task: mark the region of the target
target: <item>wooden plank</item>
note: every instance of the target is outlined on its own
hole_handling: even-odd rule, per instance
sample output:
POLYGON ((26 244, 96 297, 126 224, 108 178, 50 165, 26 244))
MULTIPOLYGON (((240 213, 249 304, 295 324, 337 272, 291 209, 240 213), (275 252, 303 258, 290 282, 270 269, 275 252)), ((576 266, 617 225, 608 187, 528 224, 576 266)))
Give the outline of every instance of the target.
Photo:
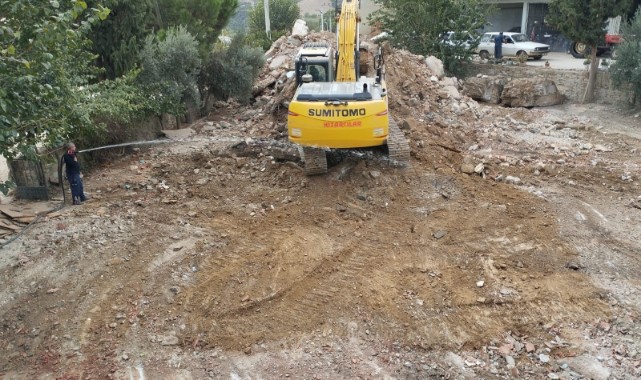
POLYGON ((11 209, 6 205, 0 205, 0 212, 12 218, 31 217, 36 215, 32 213, 25 213, 17 211, 11 209))
POLYGON ((14 221, 21 223, 27 223, 27 224, 32 222, 37 218, 34 216, 29 216, 25 217, 15 218, 14 221))
POLYGON ((14 231, 18 231, 22 229, 22 228, 15 225, 14 224, 3 221, 0 221, 0 227, 14 231))
POLYGON ((47 217, 51 219, 54 218, 64 215, 65 214, 61 211, 55 211, 57 212, 52 212, 46 215, 47 217))

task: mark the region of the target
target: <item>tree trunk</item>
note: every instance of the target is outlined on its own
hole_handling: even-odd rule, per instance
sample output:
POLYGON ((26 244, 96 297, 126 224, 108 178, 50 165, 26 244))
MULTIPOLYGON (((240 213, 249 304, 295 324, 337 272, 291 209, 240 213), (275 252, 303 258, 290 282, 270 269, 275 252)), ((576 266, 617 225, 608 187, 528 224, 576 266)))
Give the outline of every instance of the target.
POLYGON ((583 103, 590 103, 594 101, 594 94, 595 92, 597 75, 599 63, 599 59, 597 56, 597 47, 597 45, 590 46, 590 59, 589 78, 585 93, 583 99, 583 103))

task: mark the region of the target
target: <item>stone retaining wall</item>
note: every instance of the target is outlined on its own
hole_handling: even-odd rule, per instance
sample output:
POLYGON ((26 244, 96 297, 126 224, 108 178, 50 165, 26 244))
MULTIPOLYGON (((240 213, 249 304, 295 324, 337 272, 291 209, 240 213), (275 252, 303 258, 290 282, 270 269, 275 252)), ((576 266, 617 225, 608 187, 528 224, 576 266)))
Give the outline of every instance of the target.
MULTIPOLYGON (((508 78, 530 78, 539 75, 551 80, 555 82, 560 92, 565 95, 570 102, 581 102, 588 82, 588 74, 587 70, 562 70, 528 66, 484 64, 471 64, 467 66, 469 76, 475 76, 481 74, 492 76, 502 75, 508 78)), ((611 104, 628 104, 632 105, 635 99, 632 92, 621 88, 614 85, 608 72, 604 71, 598 71, 595 98, 596 103, 611 104)))

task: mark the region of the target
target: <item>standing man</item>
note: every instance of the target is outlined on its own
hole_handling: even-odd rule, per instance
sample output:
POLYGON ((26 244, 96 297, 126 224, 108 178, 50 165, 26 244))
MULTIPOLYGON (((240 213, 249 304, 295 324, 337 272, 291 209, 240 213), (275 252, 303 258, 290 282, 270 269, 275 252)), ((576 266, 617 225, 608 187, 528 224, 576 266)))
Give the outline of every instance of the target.
POLYGON ((504 36, 502 31, 495 38, 495 59, 502 59, 502 46, 504 36))
POLYGON ((530 40, 536 42, 540 42, 540 34, 541 28, 538 22, 539 21, 534 21, 530 37, 530 40))
POLYGON ((86 199, 84 192, 80 169, 80 165, 77 158, 76 145, 72 142, 65 144, 66 152, 63 158, 66 169, 66 174, 70 185, 73 203, 75 205, 81 205, 86 199))

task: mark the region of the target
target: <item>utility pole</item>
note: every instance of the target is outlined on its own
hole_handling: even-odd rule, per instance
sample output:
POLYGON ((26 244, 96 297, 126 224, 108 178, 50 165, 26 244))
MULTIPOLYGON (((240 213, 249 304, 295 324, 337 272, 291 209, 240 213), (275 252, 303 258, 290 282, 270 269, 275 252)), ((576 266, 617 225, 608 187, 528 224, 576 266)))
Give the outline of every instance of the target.
POLYGON ((271 41, 271 34, 270 15, 269 4, 269 0, 264 0, 265 18, 265 27, 266 33, 270 41, 271 41))
POLYGON ((321 18, 321 32, 324 31, 324 15, 322 10, 319 10, 319 11, 321 18))

